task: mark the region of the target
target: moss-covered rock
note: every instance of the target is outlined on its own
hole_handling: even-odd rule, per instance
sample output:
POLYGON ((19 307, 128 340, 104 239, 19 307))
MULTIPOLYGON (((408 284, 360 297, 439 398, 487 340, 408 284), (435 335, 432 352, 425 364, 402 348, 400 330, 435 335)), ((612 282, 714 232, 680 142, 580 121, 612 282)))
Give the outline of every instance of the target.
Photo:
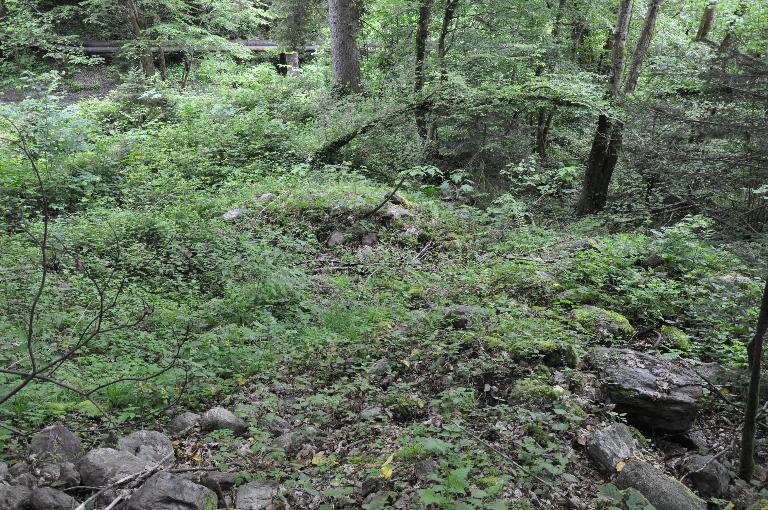
POLYGON ((574 319, 584 328, 600 340, 630 334, 635 330, 626 317, 615 311, 607 310, 594 306, 583 306, 573 310, 574 319))
POLYGON ((686 333, 674 326, 665 325, 661 327, 659 331, 663 337, 666 344, 674 348, 682 350, 686 350, 690 349, 690 339, 686 333))

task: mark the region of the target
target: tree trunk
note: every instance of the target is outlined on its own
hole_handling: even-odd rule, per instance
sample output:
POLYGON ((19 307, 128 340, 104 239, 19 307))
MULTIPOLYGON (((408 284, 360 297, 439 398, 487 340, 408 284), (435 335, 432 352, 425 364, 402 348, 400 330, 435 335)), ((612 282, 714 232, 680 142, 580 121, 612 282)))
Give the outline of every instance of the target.
POLYGON ((447 77, 447 69, 445 63, 445 57, 447 52, 446 43, 447 38, 450 28, 451 23, 455 17, 455 13, 458 7, 459 0, 447 0, 445 10, 438 42, 438 52, 437 56, 438 64, 438 68, 440 72, 441 80, 444 81, 447 77))
POLYGON ((702 41, 708 39, 712 29, 718 2, 716 0, 711 0, 704 11, 696 36, 696 41, 702 41))
MULTIPOLYGON (((429 30, 429 25, 431 14, 432 0, 423 0, 420 7, 415 44, 414 94, 418 96, 422 93, 425 81, 425 66, 426 48, 429 30)), ((428 135, 426 119, 426 112, 424 108, 417 108, 415 111, 415 119, 418 132, 422 140, 426 140, 428 135)))
MULTIPOLYGON (((438 40, 437 59, 437 65, 441 82, 447 81, 447 68, 445 63, 445 59, 447 52, 447 38, 451 24, 455 18, 455 14, 459 4, 459 0, 447 0, 445 8, 440 32, 438 40)), ((429 127, 427 138, 434 148, 437 140, 437 125, 434 121, 429 127)))
MULTIPOLYGON (((613 120, 604 115, 600 115, 585 175, 581 195, 576 208, 578 214, 590 214, 601 211, 605 207, 610 183, 619 155, 622 149, 624 124, 619 120, 613 120)), ((608 94, 612 100, 618 101, 622 94, 621 82, 626 59, 626 41, 632 7, 632 0, 621 0, 616 26, 611 41, 611 68, 608 84, 608 94)), ((640 71, 647 54, 662 0, 649 0, 648 10, 638 43, 633 53, 629 74, 623 90, 624 93, 631 93, 635 88, 640 71)))
POLYGON ((329 0, 329 22, 331 38, 331 45, 333 76, 334 86, 338 95, 344 95, 351 92, 361 92, 359 53, 356 43, 356 37, 358 30, 358 11, 353 0, 329 0))
POLYGON ((621 0, 617 18, 617 23, 613 32, 611 48, 611 68, 608 83, 609 94, 613 99, 619 96, 624 69, 626 62, 626 43, 631 16, 633 0, 621 0))
POLYGON ((183 64, 184 70, 182 75, 181 86, 182 89, 185 89, 187 85, 191 70, 191 65, 192 65, 190 56, 185 53, 183 57, 183 64))
POLYGON ((163 49, 162 45, 158 45, 158 57, 160 69, 160 74, 162 82, 167 80, 167 68, 164 49, 163 49))
POLYGON ((763 353, 763 341, 768 325, 768 280, 764 289, 755 335, 748 345, 750 376, 742 435, 739 468, 739 476, 746 481, 751 481, 754 471, 754 462, 756 422, 759 406, 759 398, 763 353))
POLYGON ((131 30, 137 42, 142 45, 142 53, 140 57, 141 66, 146 77, 152 77, 155 73, 154 61, 149 46, 144 45, 144 41, 142 40, 143 30, 145 27, 146 21, 134 0, 127 0, 126 4, 129 11, 129 17, 131 30))
POLYGON ((5 19, 7 10, 6 12, 5 0, 0 0, 0 20, 5 19))
POLYGON ((629 94, 633 92, 636 86, 643 64, 648 53, 653 32, 654 31, 660 8, 664 0, 649 0, 648 9, 642 30, 632 56, 631 66, 624 87, 624 93, 629 94))
POLYGON ((292 52, 285 53, 285 57, 287 69, 287 77, 295 77, 300 75, 300 70, 299 53, 296 51, 292 52))
POLYGON ((539 157, 541 162, 546 159, 546 151, 548 139, 548 135, 554 114, 552 110, 548 111, 542 108, 543 109, 539 109, 537 121, 536 140, 534 151, 539 157))

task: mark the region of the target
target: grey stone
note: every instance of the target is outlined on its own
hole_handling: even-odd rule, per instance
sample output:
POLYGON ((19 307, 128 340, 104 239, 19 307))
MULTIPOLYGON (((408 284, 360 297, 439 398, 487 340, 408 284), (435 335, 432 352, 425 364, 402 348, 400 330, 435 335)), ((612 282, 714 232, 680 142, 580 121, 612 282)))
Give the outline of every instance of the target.
POLYGON ((220 430, 224 429, 232 431, 236 435, 240 435, 244 434, 248 431, 248 427, 245 421, 227 409, 220 407, 215 407, 205 412, 201 419, 200 424, 202 432, 210 432, 216 430, 220 430))
POLYGON ((640 265, 645 268, 654 269, 663 265, 665 261, 657 254, 653 253, 646 256, 640 261, 640 265))
POLYGON ((581 251, 599 251, 599 247, 597 242, 593 239, 589 238, 585 238, 577 241, 568 246, 567 250, 573 253, 581 251))
POLYGON ((376 384, 384 384, 389 376, 390 370, 389 360, 386 358, 382 358, 373 364, 368 370, 368 378, 371 383, 376 384))
POLYGON ((79 502, 72 497, 63 492, 52 488, 47 487, 45 488, 40 488, 32 490, 30 500, 32 510, 72 510, 78 506, 79 502))
POLYGON ((20 461, 22 462, 17 462, 10 466, 8 470, 8 478, 14 478, 22 474, 30 472, 30 465, 25 461, 20 461))
POLYGON ((75 461, 83 455, 83 449, 80 439, 65 427, 59 423, 42 430, 34 435, 30 441, 29 450, 29 455, 39 462, 54 462, 75 461))
POLYGON ((278 487, 275 483, 254 481, 246 484, 238 488, 235 502, 238 510, 266 510, 271 504, 273 499, 278 493, 278 487))
POLYGON ((0 482, 1 482, 5 481, 8 477, 9 471, 8 465, 4 462, 0 462, 0 482))
POLYGON ((268 201, 273 199, 274 197, 273 193, 268 193, 265 193, 259 196, 257 200, 260 201, 268 201))
POLYGON ((632 436, 630 428, 623 424, 614 424, 596 432, 588 439, 587 446, 587 452, 591 459, 595 462, 606 472, 611 474, 616 472, 616 465, 620 462, 632 457, 637 452, 637 445, 635 440, 632 436))
POLYGON ((29 488, 22 486, 14 486, 0 485, 0 509, 5 510, 31 510, 30 502, 31 492, 29 488))
POLYGON ((209 489, 179 476, 167 472, 161 471, 149 478, 130 498, 127 505, 127 510, 213 510, 217 508, 218 499, 215 493, 209 489))
POLYGON ((343 233, 338 231, 334 231, 331 235, 326 243, 328 247, 335 247, 343 244, 345 240, 345 237, 343 233))
POLYGON ((371 246, 375 245, 378 241, 378 234, 375 232, 371 232, 364 235, 361 241, 361 245, 366 246, 371 246))
POLYGON ((124 477, 138 473, 156 464, 145 459, 140 459, 129 452, 117 450, 110 448, 99 448, 89 452, 76 464, 81 477, 81 483, 86 486, 101 487, 108 485, 124 477))
POLYGON ((10 482, 11 485, 29 487, 27 488, 32 488, 37 486, 39 482, 36 476, 29 472, 20 475, 12 479, 10 482))
POLYGON ((260 425, 274 436, 282 435, 288 431, 291 426, 288 421, 277 415, 271 413, 264 416, 260 419, 260 425))
POLYGON ((383 414, 383 409, 379 406, 373 406, 365 409, 361 411, 359 417, 363 420, 371 420, 375 419, 379 417, 383 414))
POLYGON ((730 475, 726 467, 719 462, 711 455, 701 455, 695 454, 688 458, 683 467, 688 479, 699 494, 705 498, 720 497, 724 495, 730 483, 730 475))
POLYGON ((195 483, 206 487, 216 493, 229 491, 234 486, 237 475, 234 473, 215 471, 196 471, 194 472, 185 473, 180 476, 195 483))
POLYGON ((65 488, 75 487, 80 485, 80 475, 73 463, 69 462, 63 462, 65 463, 51 464, 44 465, 40 470, 40 475, 46 485, 52 485, 65 488))
POLYGON ((622 489, 632 487, 639 491, 657 510, 706 510, 707 506, 705 502, 692 493, 687 487, 678 481, 665 475, 662 471, 648 463, 636 460, 630 458, 616 478, 615 484, 622 489))
POLYGON ((415 476, 419 481, 424 482, 431 480, 432 475, 436 472, 437 464, 436 460, 431 457, 416 463, 414 466, 414 472, 415 476))
POLYGON ((464 330, 468 328, 472 317, 481 314, 483 310, 481 307, 470 305, 456 305, 458 306, 446 307, 443 310, 444 321, 454 329, 459 330, 464 330))
POLYGON ((119 449, 125 451, 134 455, 140 459, 146 460, 156 464, 162 461, 166 465, 171 465, 174 461, 174 446, 170 439, 161 433, 156 431, 146 430, 138 430, 119 440, 119 449))
POLYGON ((185 412, 174 417, 168 425, 168 430, 174 435, 180 435, 200 424, 201 417, 200 415, 192 412, 185 412))
POLYGON ((646 354, 626 349, 598 347, 588 354, 585 362, 601 375, 601 388, 611 402, 615 404, 618 412, 626 413, 629 422, 641 428, 672 433, 684 433, 690 428, 698 412, 697 400, 702 394, 701 379, 687 367, 646 354))
POLYGON ((232 220, 236 219, 242 215, 243 213, 244 215, 245 210, 240 208, 235 208, 226 212, 223 216, 224 219, 228 220, 232 220))
POLYGON ((317 434, 317 430, 311 427, 306 428, 293 431, 278 436, 273 443, 275 447, 283 449, 288 456, 294 456, 302 449, 304 445, 311 442, 317 434))
POLYGON ((388 203, 385 209, 384 217, 391 220, 397 220, 404 217, 412 217, 413 213, 408 210, 400 205, 388 203))

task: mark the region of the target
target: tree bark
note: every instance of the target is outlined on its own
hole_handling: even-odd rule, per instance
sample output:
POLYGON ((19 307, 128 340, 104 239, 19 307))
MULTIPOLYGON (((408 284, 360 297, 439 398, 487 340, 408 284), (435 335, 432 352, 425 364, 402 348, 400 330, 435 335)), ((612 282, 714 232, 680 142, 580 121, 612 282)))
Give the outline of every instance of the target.
POLYGON ((617 18, 617 23, 613 32, 611 50, 611 68, 608 83, 609 94, 613 99, 619 96, 624 69, 626 62, 626 43, 631 16, 633 0, 621 0, 617 18))
POLYGON ((759 407, 760 387, 763 353, 763 342, 765 334, 768 329, 768 280, 764 289, 755 335, 748 345, 750 376, 742 433, 739 469, 739 476, 746 481, 750 481, 753 475, 755 462, 754 458, 755 446, 756 423, 759 407))
POLYGON ((709 38, 713 25, 718 2, 717 0, 711 0, 705 9, 696 35, 696 41, 702 41, 709 38))
MULTIPOLYGON (((440 83, 446 82, 448 75, 445 60, 447 52, 447 39, 450 29, 451 24, 455 18, 457 9, 459 4, 459 0, 447 0, 445 8, 440 32, 438 40, 437 59, 437 65, 440 77, 440 83)), ((433 122, 429 127, 427 138, 434 150, 437 139, 437 123, 433 122)))
POLYGON ((162 45, 158 45, 158 57, 160 69, 160 76, 162 81, 167 81, 167 68, 164 49, 163 49, 162 45))
POLYGON ((147 22, 134 0, 127 0, 126 4, 128 8, 131 30, 137 42, 143 46, 140 60, 143 71, 146 77, 152 77, 155 73, 154 61, 149 46, 142 40, 143 30, 147 22))
POLYGON ((624 93, 629 94, 633 92, 636 86, 641 70, 649 49, 661 5, 664 0, 649 0, 648 9, 641 33, 633 53, 631 65, 624 87, 624 93))
POLYGON ((6 16, 7 11, 6 8, 5 4, 5 0, 0 0, 0 20, 4 19, 6 16))
POLYGON ((285 53, 285 57, 287 69, 287 77, 295 77, 300 75, 300 70, 299 53, 296 51, 285 53))
MULTIPOLYGON (((423 91, 425 80, 425 67, 426 49, 429 30, 429 25, 431 14, 431 9, 433 0, 422 0, 419 11, 415 45, 414 93, 418 97, 423 91)), ((423 107, 415 109, 415 119, 418 132, 422 140, 426 140, 428 133, 426 119, 426 112, 423 107)))
MULTIPOLYGON (((577 213, 582 215, 595 213, 601 211, 607 202, 608 190, 615 167, 622 149, 624 124, 621 120, 609 119, 604 113, 599 118, 585 174, 582 190, 576 209, 577 213)), ((611 100, 618 102, 623 93, 631 93, 635 88, 639 74, 648 51, 662 0, 649 0, 648 10, 638 43, 633 53, 630 69, 623 91, 621 86, 624 67, 626 63, 626 41, 632 7, 632 0, 621 0, 616 26, 611 41, 611 69, 608 81, 608 95, 611 100)))
POLYGON ((329 0, 329 23, 331 38, 332 65, 334 86, 338 95, 343 95, 353 92, 361 92, 361 85, 359 51, 356 42, 359 19, 357 8, 354 4, 354 0, 329 0))

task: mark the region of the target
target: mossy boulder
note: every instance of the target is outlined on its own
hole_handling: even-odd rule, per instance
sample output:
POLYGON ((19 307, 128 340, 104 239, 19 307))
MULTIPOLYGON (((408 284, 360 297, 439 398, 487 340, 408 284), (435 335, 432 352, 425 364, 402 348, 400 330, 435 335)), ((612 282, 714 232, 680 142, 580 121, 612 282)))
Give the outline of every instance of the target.
POLYGON ((682 350, 686 350, 690 349, 690 339, 686 333, 674 326, 664 325, 659 330, 666 344, 674 348, 682 350))
POLYGON ((600 340, 631 334, 634 330, 628 319, 620 313, 593 306, 583 306, 573 310, 574 319, 584 328, 594 335, 600 340))

